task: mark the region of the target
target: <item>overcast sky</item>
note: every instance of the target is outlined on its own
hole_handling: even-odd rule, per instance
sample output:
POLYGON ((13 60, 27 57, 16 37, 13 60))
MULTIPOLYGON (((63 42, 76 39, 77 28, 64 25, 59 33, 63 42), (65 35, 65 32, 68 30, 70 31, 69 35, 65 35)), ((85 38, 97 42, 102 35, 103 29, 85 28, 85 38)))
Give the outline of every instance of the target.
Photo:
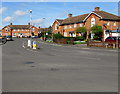
POLYGON ((29 10, 32 10, 32 24, 36 26, 46 27, 51 26, 55 19, 63 19, 67 18, 68 13, 72 13, 74 17, 75 16, 83 14, 89 13, 94 10, 95 7, 100 7, 101 9, 102 10, 113 14, 118 15, 118 3, 116 2, 4 2, 3 1, 2 6, 0 9, 0 13, 2 17, 2 25, 0 22, 0 27, 4 27, 6 25, 10 24, 11 22, 15 25, 23 25, 28 24, 28 23, 30 20, 30 15, 29 10))

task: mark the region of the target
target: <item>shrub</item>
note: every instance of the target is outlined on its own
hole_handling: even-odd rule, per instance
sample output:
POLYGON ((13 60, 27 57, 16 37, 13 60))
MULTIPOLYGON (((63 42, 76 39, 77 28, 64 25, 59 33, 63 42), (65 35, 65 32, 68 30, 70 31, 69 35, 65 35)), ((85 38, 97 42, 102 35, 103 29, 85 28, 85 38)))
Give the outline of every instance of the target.
POLYGON ((86 28, 84 27, 80 27, 78 28, 74 31, 81 33, 85 33, 86 32, 86 28))
POLYGON ((81 36, 77 36, 75 39, 75 41, 81 41, 85 40, 85 37, 81 36))
POLYGON ((57 34, 53 34, 53 38, 56 39, 60 39, 65 37, 61 34, 59 33, 57 34))

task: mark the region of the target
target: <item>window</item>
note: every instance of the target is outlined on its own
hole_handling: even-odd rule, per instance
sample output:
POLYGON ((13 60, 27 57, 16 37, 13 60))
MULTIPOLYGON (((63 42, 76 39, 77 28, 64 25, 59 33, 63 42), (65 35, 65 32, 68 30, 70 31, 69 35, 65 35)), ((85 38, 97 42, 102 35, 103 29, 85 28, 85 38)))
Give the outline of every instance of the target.
POLYGON ((116 20, 114 23, 114 26, 116 26, 116 20))
POLYGON ((67 25, 66 26, 65 24, 64 29, 67 29, 67 25))
MULTIPOLYGON (((35 28, 32 28, 32 31, 35 32, 35 28)), ((27 29, 26 30, 27 32, 27 29)))
POLYGON ((8 33, 5 33, 5 36, 8 36, 8 33))
POLYGON ((8 32, 8 28, 5 28, 5 31, 8 32))
POLYGON ((107 25, 110 25, 110 21, 108 21, 107 25))
POLYGON ((69 28, 72 28, 72 25, 70 24, 69 28))
POLYGON ((74 36, 72 35, 74 34, 70 33, 70 37, 74 36))
POLYGON ((96 18, 92 17, 91 22, 91 26, 92 28, 95 24, 95 19, 96 18))
POLYGON ((76 37, 76 33, 73 33, 73 37, 76 37))
POLYGON ((67 32, 64 32, 64 36, 67 37, 67 32))
POLYGON ((55 30, 58 30, 58 24, 55 25, 55 30))
POLYGON ((16 37, 16 33, 13 33, 13 37, 16 37))
POLYGON ((80 27, 82 27, 82 23, 80 23, 80 27))
POLYGON ((74 24, 74 28, 78 27, 77 26, 77 24, 74 24))
POLYGON ((13 29, 13 31, 16 31, 16 29, 13 29))

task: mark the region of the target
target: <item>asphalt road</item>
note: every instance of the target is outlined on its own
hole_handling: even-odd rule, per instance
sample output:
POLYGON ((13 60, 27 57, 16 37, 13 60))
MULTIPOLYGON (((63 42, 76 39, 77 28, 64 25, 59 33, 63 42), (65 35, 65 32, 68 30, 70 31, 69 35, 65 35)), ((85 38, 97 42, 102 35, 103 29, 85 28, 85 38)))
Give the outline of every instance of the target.
POLYGON ((117 92, 118 90, 118 52, 115 50, 101 49, 97 49, 82 47, 65 46, 57 45, 53 45, 41 42, 37 45, 39 45, 40 49, 36 50, 32 50, 27 48, 23 48, 22 46, 23 42, 27 39, 15 39, 14 41, 10 41, 3 45, 2 48, 2 53, 3 51, 2 58, 2 91, 5 92, 117 92))

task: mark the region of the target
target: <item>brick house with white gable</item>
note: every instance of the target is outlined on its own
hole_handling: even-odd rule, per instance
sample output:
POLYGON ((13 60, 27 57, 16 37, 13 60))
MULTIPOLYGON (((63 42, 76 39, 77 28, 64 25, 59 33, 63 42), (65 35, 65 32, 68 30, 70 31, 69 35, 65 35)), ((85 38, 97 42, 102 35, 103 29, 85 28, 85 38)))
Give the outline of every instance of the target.
POLYGON ((120 16, 115 15, 107 12, 103 11, 100 10, 100 7, 95 7, 94 11, 93 11, 89 13, 77 16, 74 16, 73 18, 72 14, 68 14, 68 18, 64 19, 62 19, 60 23, 56 20, 55 21, 52 26, 53 30, 53 33, 57 33, 58 32, 67 37, 71 37, 72 35, 72 37, 81 36, 75 32, 76 28, 81 27, 86 27, 87 31, 87 35, 86 39, 88 39, 88 35, 89 35, 91 31, 90 32, 91 27, 95 25, 96 24, 102 26, 103 34, 102 33, 102 38, 104 41, 106 37, 107 38, 109 36, 117 36, 116 29, 117 31, 117 27, 120 27, 120 16), (56 29, 56 30, 54 29, 55 27, 56 29))

